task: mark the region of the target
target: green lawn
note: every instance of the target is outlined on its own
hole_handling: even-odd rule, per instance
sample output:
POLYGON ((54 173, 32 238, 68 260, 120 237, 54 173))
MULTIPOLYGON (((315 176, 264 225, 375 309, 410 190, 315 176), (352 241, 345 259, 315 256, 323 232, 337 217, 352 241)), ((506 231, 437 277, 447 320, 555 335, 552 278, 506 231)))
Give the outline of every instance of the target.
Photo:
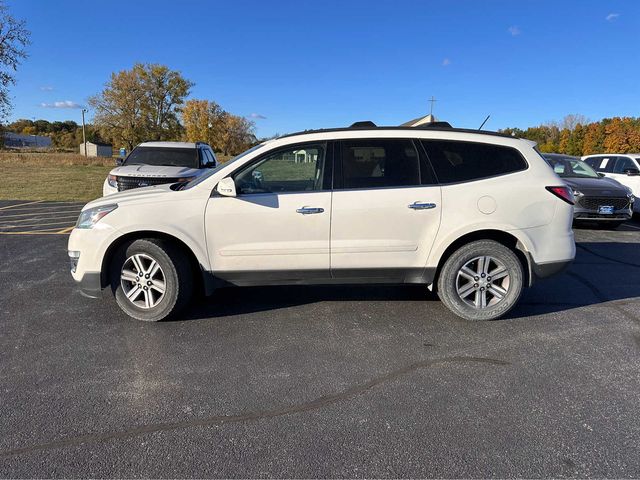
POLYGON ((0 199, 33 200, 88 201, 102 196, 102 186, 107 174, 115 166, 112 159, 86 159, 76 154, 36 153, 11 153, 1 152, 0 157, 0 199))

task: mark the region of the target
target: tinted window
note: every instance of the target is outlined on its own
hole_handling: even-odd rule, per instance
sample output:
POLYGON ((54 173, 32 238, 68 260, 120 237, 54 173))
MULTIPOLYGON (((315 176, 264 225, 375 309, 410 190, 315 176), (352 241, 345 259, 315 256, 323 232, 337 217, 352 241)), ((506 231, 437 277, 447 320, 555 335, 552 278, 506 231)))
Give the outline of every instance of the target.
POLYGON ((156 147, 136 147, 125 160, 124 165, 133 165, 138 164, 160 166, 177 166, 193 168, 198 168, 198 160, 197 149, 193 148, 178 148, 156 147))
POLYGON ((614 164, 615 158, 605 157, 592 157, 585 159, 585 162, 598 172, 611 172, 614 164))
POLYGON ((321 190, 322 186, 326 153, 326 148, 324 144, 307 144, 303 145, 292 146, 267 155, 240 172, 234 178, 238 190, 240 194, 262 193, 297 192, 321 190))
POLYGON ((383 140, 350 140, 341 142, 342 175, 344 188, 375 188, 420 185, 420 158, 413 142, 405 139, 387 139, 383 140))
POLYGON ((513 148, 488 144, 455 141, 423 140, 423 144, 439 182, 444 183, 450 183, 466 181, 510 173, 526 169, 527 165, 521 154, 513 148))
POLYGON ((637 169, 637 167, 631 159, 627 157, 617 157, 615 164, 613 168, 613 173, 624 174, 626 169, 637 169))

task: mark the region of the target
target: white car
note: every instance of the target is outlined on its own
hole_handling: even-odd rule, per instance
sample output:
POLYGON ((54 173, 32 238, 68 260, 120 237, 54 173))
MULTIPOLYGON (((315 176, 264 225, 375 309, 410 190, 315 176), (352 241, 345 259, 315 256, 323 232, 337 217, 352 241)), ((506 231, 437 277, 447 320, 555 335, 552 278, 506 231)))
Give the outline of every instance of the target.
POLYGON ((195 290, 210 294, 218 287, 233 285, 388 283, 422 284, 436 289, 443 303, 456 315, 473 321, 499 318, 515 306, 525 286, 562 270, 575 258, 572 193, 528 141, 493 133, 447 128, 374 127, 305 131, 265 142, 187 184, 161 185, 118 193, 85 205, 67 243, 72 276, 86 295, 97 296, 108 287, 125 313, 138 320, 155 321, 174 315, 190 303, 195 290))
POLYGON ((189 181, 205 173, 210 169, 217 166, 216 156, 208 144, 200 142, 147 142, 138 144, 119 166, 110 171, 103 185, 103 196, 126 190, 154 185, 189 181))
MULTIPOLYGON (((636 199, 640 199, 640 154, 600 154, 584 156, 581 159, 589 165, 601 175, 612 178, 630 189, 636 199)), ((640 213, 640 201, 636 200, 633 206, 634 212, 640 213)))

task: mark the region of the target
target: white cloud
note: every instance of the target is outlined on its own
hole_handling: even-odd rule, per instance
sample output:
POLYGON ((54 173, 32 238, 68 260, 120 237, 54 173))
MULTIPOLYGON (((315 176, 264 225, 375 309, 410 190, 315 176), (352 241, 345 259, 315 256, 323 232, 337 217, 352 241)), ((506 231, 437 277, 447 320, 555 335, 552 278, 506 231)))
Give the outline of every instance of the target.
POLYGON ((257 113, 251 113, 250 116, 251 118, 261 120, 266 119, 267 117, 261 114, 257 113))
POLYGON ((47 91, 47 92, 55 90, 54 89, 54 87, 50 86, 41 86, 40 89, 42 91, 47 91))
POLYGON ((40 106, 44 108, 48 108, 69 109, 75 109, 82 108, 82 105, 72 101, 68 100, 64 101, 58 101, 51 103, 41 103, 40 106))
POLYGON ((617 13, 609 13, 605 18, 606 20, 611 22, 612 21, 616 19, 621 15, 617 13))
POLYGON ((517 36, 521 34, 522 33, 519 27, 517 26, 511 26, 506 30, 513 36, 517 36))
POLYGON ((442 62, 442 66, 446 66, 445 67, 450 65, 451 64, 451 60, 448 58, 444 58, 442 62))

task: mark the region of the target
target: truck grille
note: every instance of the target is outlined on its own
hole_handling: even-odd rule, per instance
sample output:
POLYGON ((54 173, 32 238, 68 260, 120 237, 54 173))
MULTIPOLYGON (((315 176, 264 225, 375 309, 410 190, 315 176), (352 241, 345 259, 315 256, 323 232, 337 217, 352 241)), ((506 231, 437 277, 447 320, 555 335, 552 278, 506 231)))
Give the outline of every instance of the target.
POLYGON ((614 210, 618 210, 628 208, 629 204, 629 199, 625 197, 583 197, 578 200, 577 203, 578 206, 589 210, 597 210, 601 206, 613 206, 614 210))
POLYGON ((167 177, 131 177, 117 176, 117 185, 118 191, 122 191, 136 188, 177 182, 179 180, 177 178, 167 177))

